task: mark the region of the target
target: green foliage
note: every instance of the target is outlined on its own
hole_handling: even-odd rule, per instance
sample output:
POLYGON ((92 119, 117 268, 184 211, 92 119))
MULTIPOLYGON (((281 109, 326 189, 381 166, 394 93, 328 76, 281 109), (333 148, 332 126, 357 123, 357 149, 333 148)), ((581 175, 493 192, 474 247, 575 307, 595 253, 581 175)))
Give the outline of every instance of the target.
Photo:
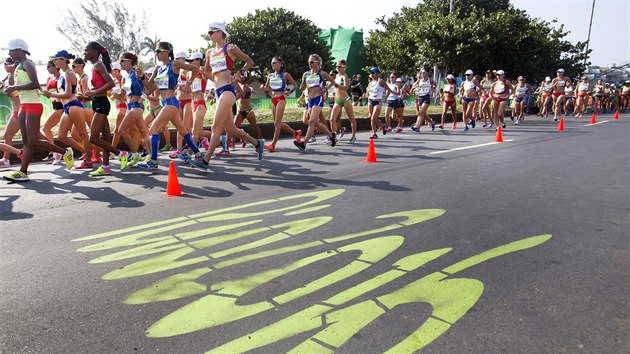
POLYGON ((121 2, 115 1, 102 2, 94 0, 87 0, 72 5, 73 9, 65 9, 61 14, 63 19, 56 27, 57 31, 69 40, 71 44, 71 49, 82 56, 85 46, 92 41, 96 41, 108 49, 113 61, 121 52, 129 50, 139 54, 143 48, 142 44, 147 35, 147 18, 144 12, 140 15, 129 11, 121 2))
MULTIPOLYGON (((332 69, 331 54, 326 44, 319 36, 320 30, 311 21, 283 8, 268 8, 264 10, 258 10, 243 17, 235 17, 231 23, 226 25, 226 29, 232 35, 228 38, 228 42, 236 44, 241 50, 252 58, 255 64, 251 72, 252 77, 263 82, 271 71, 271 61, 274 56, 280 56, 285 63, 286 69, 297 81, 308 68, 307 61, 310 54, 318 54, 322 57, 324 70, 332 69)), ((207 35, 202 35, 203 38, 208 39, 207 35)))
POLYGON ((395 69, 407 74, 414 74, 425 60, 449 72, 460 75, 469 68, 480 73, 488 69, 503 69, 511 76, 523 75, 529 78, 529 82, 537 81, 563 67, 571 77, 579 75, 584 71, 585 43, 573 44, 563 39, 568 33, 563 31, 563 25, 556 29, 551 23, 532 18, 523 11, 514 9, 508 0, 458 0, 455 12, 449 15, 449 1, 435 0, 427 0, 413 8, 404 7, 390 18, 379 18, 376 22, 383 26, 384 30, 377 30, 371 33, 366 45, 368 61, 379 65, 385 69, 395 69))

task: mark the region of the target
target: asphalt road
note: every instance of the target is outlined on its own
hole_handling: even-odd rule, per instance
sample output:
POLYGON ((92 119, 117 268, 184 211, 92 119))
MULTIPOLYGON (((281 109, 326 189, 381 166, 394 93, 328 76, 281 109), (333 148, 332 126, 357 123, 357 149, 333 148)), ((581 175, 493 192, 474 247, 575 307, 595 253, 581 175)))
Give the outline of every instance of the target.
POLYGON ((278 150, 258 162, 251 148, 238 149, 229 157, 213 161, 208 172, 175 163, 184 197, 166 197, 167 157, 157 172, 129 169, 105 178, 91 178, 82 172, 41 164, 31 166, 29 183, 0 183, 0 352, 75 353, 161 352, 174 353, 294 352, 401 353, 418 351, 442 353, 556 352, 626 353, 630 346, 629 329, 630 114, 622 114, 619 121, 602 114, 594 126, 586 120, 567 119, 565 131, 557 132, 555 122, 529 116, 523 126, 508 126, 503 135, 504 143, 494 143, 494 130, 477 128, 465 133, 456 130, 391 133, 375 141, 378 163, 366 164, 367 134, 362 132, 356 145, 347 144, 348 135, 334 149, 318 141, 301 154, 288 140, 280 142, 278 150))

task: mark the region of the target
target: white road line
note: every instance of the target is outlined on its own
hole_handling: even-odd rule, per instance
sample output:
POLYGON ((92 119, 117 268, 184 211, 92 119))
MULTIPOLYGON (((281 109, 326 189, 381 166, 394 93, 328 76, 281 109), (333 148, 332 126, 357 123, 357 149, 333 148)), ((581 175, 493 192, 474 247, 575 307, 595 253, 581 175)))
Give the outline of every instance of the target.
MULTIPOLYGON (((446 150, 437 151, 428 153, 427 155, 441 154, 456 151, 469 149, 481 147, 488 146, 496 144, 502 144, 498 142, 490 142, 492 143, 487 143, 483 144, 468 146, 457 148, 446 150)), ((514 141, 510 139, 508 140, 504 140, 504 142, 509 142, 514 141)))
POLYGON ((597 122, 593 124, 590 124, 590 123, 583 126, 592 126, 608 122, 608 120, 604 120, 604 121, 597 122))

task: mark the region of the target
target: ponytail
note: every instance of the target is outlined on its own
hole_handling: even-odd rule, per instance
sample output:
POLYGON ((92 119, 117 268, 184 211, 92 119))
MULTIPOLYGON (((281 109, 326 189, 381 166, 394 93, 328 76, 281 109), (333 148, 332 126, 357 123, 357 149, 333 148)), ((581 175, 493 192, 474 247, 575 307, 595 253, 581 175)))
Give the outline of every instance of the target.
POLYGON ((100 56, 102 57, 102 61, 105 66, 108 73, 111 73, 111 59, 108 51, 107 48, 103 47, 100 43, 94 41, 89 43, 88 43, 87 47, 91 49, 95 49, 100 56))

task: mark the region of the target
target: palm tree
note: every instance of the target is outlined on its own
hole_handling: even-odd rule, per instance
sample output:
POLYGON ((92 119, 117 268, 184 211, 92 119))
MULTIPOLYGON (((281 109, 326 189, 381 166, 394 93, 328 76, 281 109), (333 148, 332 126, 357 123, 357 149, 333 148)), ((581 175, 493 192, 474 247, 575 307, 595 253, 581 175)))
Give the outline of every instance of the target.
POLYGON ((155 50, 157 46, 157 44, 162 40, 156 36, 154 39, 148 38, 150 37, 145 37, 141 44, 141 49, 140 54, 144 56, 144 55, 148 55, 151 54, 152 58, 152 63, 155 64, 155 50))

